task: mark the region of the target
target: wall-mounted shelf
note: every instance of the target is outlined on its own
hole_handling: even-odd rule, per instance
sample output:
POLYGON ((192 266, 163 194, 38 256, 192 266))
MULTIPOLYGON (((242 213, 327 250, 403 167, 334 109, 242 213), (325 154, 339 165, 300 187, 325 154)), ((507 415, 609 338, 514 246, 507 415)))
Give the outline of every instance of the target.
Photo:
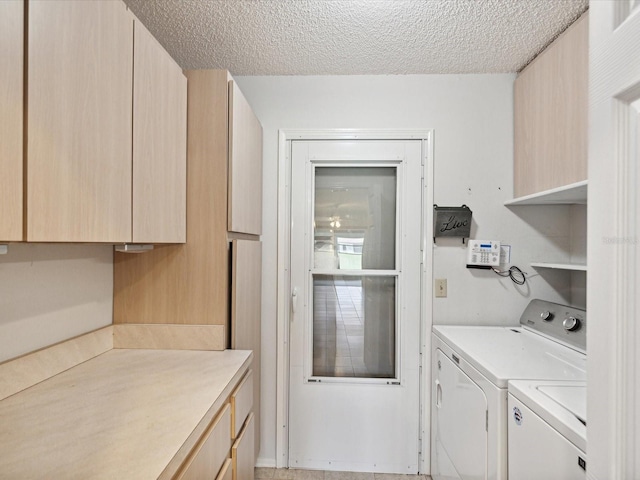
POLYGON ((540 262, 532 262, 531 265, 534 268, 539 268, 556 269, 574 271, 587 271, 587 264, 571 263, 562 263, 540 262))
POLYGON ((533 194, 513 199, 505 202, 504 206, 535 205, 570 204, 587 204, 588 182, 585 180, 583 181, 533 194))

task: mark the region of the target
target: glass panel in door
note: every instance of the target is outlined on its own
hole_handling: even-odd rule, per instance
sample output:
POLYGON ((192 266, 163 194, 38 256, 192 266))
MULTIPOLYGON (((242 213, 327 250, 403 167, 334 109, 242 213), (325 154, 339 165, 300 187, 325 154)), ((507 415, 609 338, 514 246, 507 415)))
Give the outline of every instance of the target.
POLYGON ((396 262, 396 195, 397 167, 315 167, 314 227, 314 269, 331 270, 358 270, 363 269, 386 270, 394 270, 396 262))
POLYGON ((314 217, 313 223, 314 237, 312 282, 313 322, 313 376, 336 377, 393 378, 397 377, 396 366, 396 247, 397 167, 325 167, 315 166, 314 217), (371 271, 375 271, 375 275, 366 275, 371 271))
POLYGON ((395 276, 357 276, 313 275, 313 376, 377 378, 396 378, 396 317, 395 313, 396 281, 395 276))

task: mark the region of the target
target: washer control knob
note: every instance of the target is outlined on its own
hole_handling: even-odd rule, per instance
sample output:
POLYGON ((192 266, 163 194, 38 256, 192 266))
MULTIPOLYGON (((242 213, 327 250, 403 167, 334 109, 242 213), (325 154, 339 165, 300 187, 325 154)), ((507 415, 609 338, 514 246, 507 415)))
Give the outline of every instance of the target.
POLYGON ((553 315, 552 313, 548 311, 545 311, 540 314, 541 319, 548 322, 552 320, 553 319, 553 315))
POLYGON ((573 331, 577 330, 580 326, 581 324, 580 320, 574 317, 570 316, 566 318, 565 318, 563 322, 563 327, 568 331, 573 331))

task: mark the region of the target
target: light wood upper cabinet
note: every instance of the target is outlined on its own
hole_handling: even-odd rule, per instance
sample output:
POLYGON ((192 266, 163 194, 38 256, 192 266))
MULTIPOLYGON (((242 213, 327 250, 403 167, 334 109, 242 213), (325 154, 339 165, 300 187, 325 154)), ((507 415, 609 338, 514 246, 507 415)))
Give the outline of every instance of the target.
POLYGON ((132 242, 137 243, 184 243, 186 239, 186 174, 187 110, 187 80, 181 69, 139 20, 134 22, 133 139, 133 229, 132 242))
POLYGON ((123 3, 110 1, 63 1, 31 0, 28 11, 28 87, 27 202, 27 241, 120 243, 131 241, 131 193, 133 25, 133 20, 123 3))
POLYGON ((520 197, 575 183, 587 179, 587 108, 588 86, 588 13, 587 12, 517 76, 514 87, 515 130, 514 171, 514 197, 520 197))
POLYGON ((236 83, 232 79, 229 83, 229 190, 228 213, 228 231, 233 232, 260 235, 262 231, 262 146, 263 134, 261 125, 236 83))
POLYGON ((23 76, 24 40, 23 36, 24 20, 24 0, 5 0, 0 3, 0 57, 2 63, 0 69, 0 241, 17 241, 22 239, 23 230, 23 76))
POLYGON ((31 0, 28 4, 28 42, 26 188, 26 241, 124 243, 180 243, 186 241, 186 78, 179 67, 121 1, 67 1, 31 0))

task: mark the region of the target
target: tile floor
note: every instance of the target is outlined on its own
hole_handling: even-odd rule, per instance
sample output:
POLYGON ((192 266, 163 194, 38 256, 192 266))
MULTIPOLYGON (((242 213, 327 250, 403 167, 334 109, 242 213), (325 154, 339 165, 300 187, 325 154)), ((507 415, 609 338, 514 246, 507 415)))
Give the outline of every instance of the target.
POLYGON ((314 282, 314 319, 313 328, 314 332, 313 349, 314 361, 313 374, 319 376, 352 377, 366 377, 370 376, 364 361, 364 323, 361 280, 327 276, 323 278, 317 278, 314 282))
POLYGON ((382 277, 352 277, 321 275, 315 275, 313 291, 313 374, 317 376, 336 377, 395 378, 395 279, 382 277), (365 288, 362 282, 366 282, 369 289, 368 304, 364 304, 365 288))
POLYGON ((288 480, 431 480, 431 477, 427 475, 404 475, 373 473, 340 472, 328 471, 303 470, 289 469, 260 468, 255 468, 255 480, 273 479, 288 480))

